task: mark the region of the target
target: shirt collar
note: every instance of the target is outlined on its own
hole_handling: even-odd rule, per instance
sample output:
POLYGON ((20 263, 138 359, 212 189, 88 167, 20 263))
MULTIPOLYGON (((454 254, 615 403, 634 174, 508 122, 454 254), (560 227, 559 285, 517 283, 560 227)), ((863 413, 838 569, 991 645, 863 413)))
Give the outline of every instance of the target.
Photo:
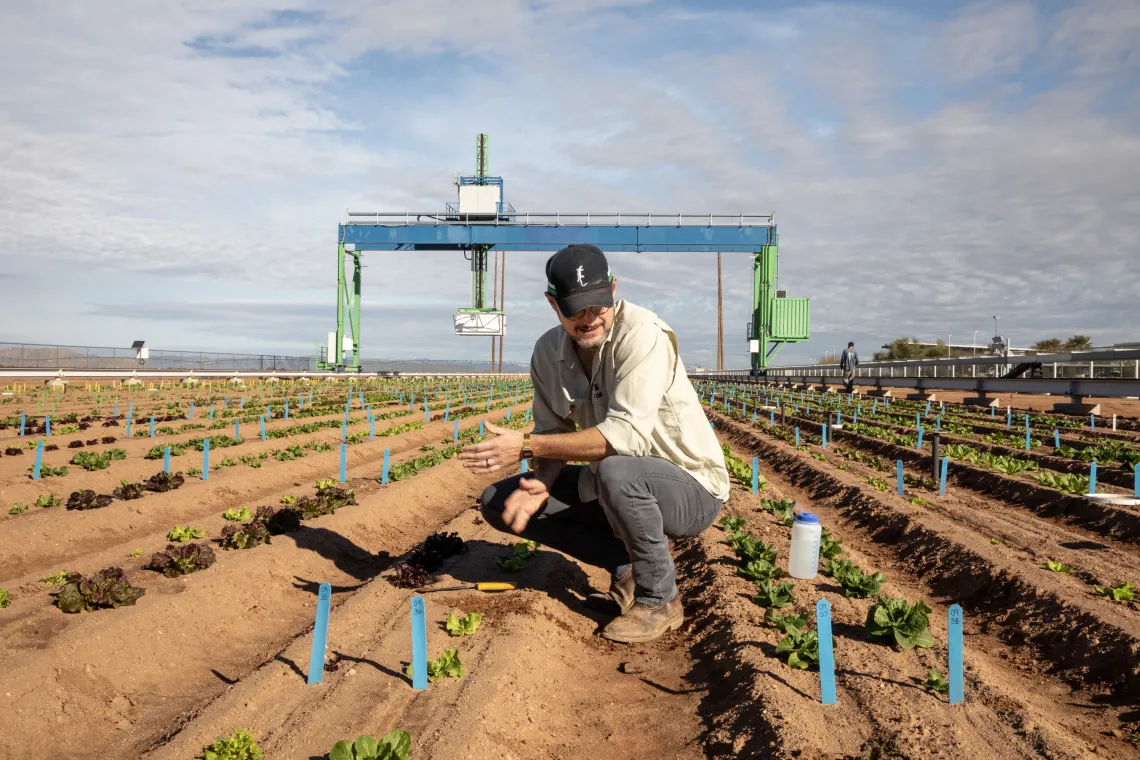
MULTIPOLYGON (((559 361, 565 363, 570 367, 574 367, 578 365, 580 361, 575 349, 575 344, 568 333, 564 329, 562 332, 562 340, 559 361)), ((609 333, 605 338, 599 350, 599 355, 608 342, 612 339, 614 331, 623 313, 624 299, 619 299, 615 304, 615 313, 613 322, 609 333)))

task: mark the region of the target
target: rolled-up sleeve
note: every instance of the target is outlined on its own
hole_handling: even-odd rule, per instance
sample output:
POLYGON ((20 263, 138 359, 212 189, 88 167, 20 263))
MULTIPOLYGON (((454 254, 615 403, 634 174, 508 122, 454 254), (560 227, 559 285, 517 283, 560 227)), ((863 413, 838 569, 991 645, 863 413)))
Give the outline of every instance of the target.
POLYGON ((662 331, 653 326, 642 326, 627 335, 615 349, 615 385, 611 393, 606 417, 596 427, 617 454, 628 456, 647 456, 651 448, 652 435, 658 419, 663 398, 673 379, 675 363, 674 350, 670 338, 662 331))
POLYGON ((550 387, 544 378, 540 360, 536 353, 532 355, 531 366, 531 377, 534 390, 532 404, 534 423, 533 434, 560 433, 575 432, 575 427, 573 422, 560 417, 553 412, 550 402, 550 387))

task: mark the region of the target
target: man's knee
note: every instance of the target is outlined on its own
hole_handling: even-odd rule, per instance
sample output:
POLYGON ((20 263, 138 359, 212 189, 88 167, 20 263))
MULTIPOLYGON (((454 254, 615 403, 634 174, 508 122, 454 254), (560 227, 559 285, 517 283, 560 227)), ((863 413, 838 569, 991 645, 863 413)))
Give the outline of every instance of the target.
POLYGON ((494 528, 501 531, 509 530, 503 520, 502 515, 505 509, 506 498, 518 487, 519 476, 512 477, 493 483, 485 489, 480 500, 482 517, 494 528))

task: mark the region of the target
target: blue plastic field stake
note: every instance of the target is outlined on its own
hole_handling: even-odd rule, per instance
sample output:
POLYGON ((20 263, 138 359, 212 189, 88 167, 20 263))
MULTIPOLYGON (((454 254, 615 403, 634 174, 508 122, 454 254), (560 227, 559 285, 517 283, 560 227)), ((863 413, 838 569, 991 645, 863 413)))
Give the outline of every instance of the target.
POLYGON ((1097 467, 1097 462, 1094 460, 1090 462, 1089 485, 1089 494, 1096 494, 1096 489, 1097 467))
POLYGON ((899 496, 903 496, 904 492, 903 460, 896 460, 897 490, 899 496))
POLYGON ((25 413, 21 413, 20 418, 20 427, 19 436, 25 436, 25 431, 26 417, 25 413))
POLYGON ((821 704, 833 705, 837 703, 836 687, 831 614, 830 603, 824 599, 819 599, 816 605, 819 660, 821 704))
POLYGON ((1030 424, 1029 415, 1026 413, 1024 416, 1024 423, 1025 427, 1027 430, 1030 428, 1030 424))
POLYGON ((758 457, 754 457, 752 461, 752 493, 757 495, 759 488, 758 457))
POLYGON ((924 416, 928 416, 930 412, 931 408, 931 402, 929 399, 926 403, 926 406, 924 416))
POLYGON ((241 441, 240 427, 240 421, 235 418, 234 425, 234 437, 236 441, 241 441))
MULTIPOLYGON (((194 405, 192 402, 189 407, 188 419, 193 421, 194 411, 194 405)), ((116 408, 117 410, 117 406, 116 404, 116 408)))
POLYGON ((50 413, 45 416, 45 432, 47 437, 51 437, 51 426, 50 413))
POLYGON ((1090 415, 1090 427, 1091 429, 1095 429, 1095 415, 1091 414, 1090 415))
POLYGON ((924 431, 922 427, 918 427, 918 433, 916 445, 917 450, 922 448, 924 431))
POLYGON ((945 496, 949 457, 942 457, 939 491, 939 496, 945 496))
POLYGON ((370 430, 369 439, 370 441, 374 440, 375 436, 375 426, 376 418, 371 416, 370 417, 370 430))
POLYGON ((826 423, 821 426, 821 448, 826 449, 827 447, 827 431, 828 427, 826 423))
POLYGON ((424 601, 422 597, 417 595, 412 598, 411 605, 412 639, 412 651, 413 689, 424 690, 428 689, 427 657, 427 636, 424 601))
POLYGON ((1031 429, 1027 426, 1025 430, 1025 450, 1030 452, 1031 446, 1031 429))
POLYGON ((444 421, 449 421, 450 417, 449 418, 450 408, 450 404, 449 400, 446 404, 445 409, 445 416, 444 421))
POLYGON ((774 425, 774 417, 775 411, 774 409, 770 409, 770 425, 774 425))
POLYGON ((342 442, 340 454, 340 478, 339 482, 342 484, 346 482, 346 468, 347 448, 347 444, 343 443, 342 442))
POLYGON ((1055 448, 1060 448, 1059 430, 1055 428, 1054 431, 1054 436, 1055 448))
POLYGON ((307 681, 308 684, 317 684, 322 682, 324 669, 327 640, 329 614, 331 601, 331 585, 324 581, 319 587, 317 609, 307 681))
POLYGON ((954 705, 964 701, 964 664, 963 641, 963 617, 962 608, 957 604, 952 604, 948 612, 948 642, 949 658, 948 667, 949 689, 949 702, 954 705))
POLYGON ((169 446, 164 447, 164 470, 165 474, 170 472, 170 464, 171 450, 169 446))
POLYGON ((213 420, 214 416, 214 405, 211 403, 209 407, 208 416, 209 420, 213 420))
POLYGON ((129 416, 126 422, 126 427, 125 434, 127 438, 130 438, 131 436, 132 419, 129 416))
POLYGON ((201 478, 203 481, 208 480, 209 470, 209 457, 210 443, 208 438, 204 439, 203 456, 203 461, 202 474, 201 478))
POLYGON ((874 416, 877 412, 877 399, 875 399, 874 401, 873 399, 872 416, 874 416))
POLYGON ((453 442, 458 442, 459 422, 458 418, 454 420, 453 437, 453 442))
POLYGON ((266 411, 265 418, 268 419, 272 419, 272 417, 271 406, 267 404, 266 407, 266 411))
POLYGON ((795 428, 795 447, 798 449, 800 446, 800 431, 797 425, 795 428))
POLYGON ((239 410, 244 410, 244 396, 241 396, 239 402, 239 410))
POLYGON ((382 475, 381 483, 386 485, 388 481, 389 471, 390 450, 385 448, 384 453, 382 475))
POLYGON ((853 424, 857 424, 858 422, 859 409, 856 409, 853 414, 853 421, 852 419, 853 424))
POLYGON ((1012 408, 1007 406, 1007 426, 1006 424, 1007 430, 1011 429, 1012 419, 1012 408))
POLYGON ((1140 464, 1133 464, 1134 472, 1134 498, 1140 498, 1140 464))
POLYGON ((936 425, 935 432, 940 432, 941 426, 941 415, 940 413, 936 415, 936 425))
POLYGON ((485 437, 485 423, 481 420, 479 424, 479 435, 481 438, 485 437))
POLYGON ((921 416, 920 414, 916 412, 916 429, 921 427, 921 416))
POLYGON ((506 414, 506 420, 510 422, 512 410, 510 406, 508 406, 506 414))
POLYGON ((150 429, 149 427, 150 436, 149 437, 153 439, 155 436, 155 419, 153 415, 150 418, 150 429))
POLYGON ((265 441, 267 437, 266 438, 265 421, 265 416, 259 417, 260 425, 260 435, 262 440, 265 441))
POLYGON ((285 399, 284 414, 284 419, 288 420, 290 418, 289 399, 287 398, 285 399))
POLYGON ((37 442, 36 455, 33 471, 33 480, 39 480, 41 472, 43 451, 44 447, 44 443, 42 440, 37 442))
POLYGON ((836 424, 838 425, 842 425, 842 413, 841 411, 837 411, 836 416, 836 424))
POLYGON ((425 419, 425 423, 430 423, 430 411, 426 400, 425 398, 424 405, 425 419))
POLYGON ((525 415, 524 424, 530 424, 531 410, 529 406, 526 410, 525 415))
POLYGON ((995 407, 991 405, 990 408, 991 414, 991 418, 995 417, 995 407))
POLYGON ((113 416, 118 416, 118 404, 117 400, 114 404, 113 411, 113 416))

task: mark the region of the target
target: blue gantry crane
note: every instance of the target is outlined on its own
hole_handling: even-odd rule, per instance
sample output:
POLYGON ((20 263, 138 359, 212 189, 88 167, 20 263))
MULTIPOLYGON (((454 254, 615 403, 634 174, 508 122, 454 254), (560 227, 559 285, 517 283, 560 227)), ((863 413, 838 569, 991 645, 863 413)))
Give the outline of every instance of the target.
POLYGON ((472 304, 457 310, 454 316, 455 333, 470 336, 502 336, 505 325, 504 313, 489 304, 487 279, 490 251, 553 251, 574 243, 589 243, 605 251, 670 252, 741 252, 754 254, 752 316, 747 329, 753 373, 762 374, 777 351, 785 344, 809 339, 810 309, 809 298, 786 298, 786 291, 779 289, 779 261, 777 228, 773 214, 600 213, 518 212, 505 200, 503 178, 489 175, 488 136, 480 133, 477 140, 477 174, 456 177, 458 200, 435 212, 350 212, 338 229, 337 262, 337 331, 330 334, 321 368, 359 372, 361 352, 360 318, 361 256, 364 251, 459 251, 472 263, 472 304), (351 257, 353 268, 351 291, 346 275, 346 257, 351 257))

